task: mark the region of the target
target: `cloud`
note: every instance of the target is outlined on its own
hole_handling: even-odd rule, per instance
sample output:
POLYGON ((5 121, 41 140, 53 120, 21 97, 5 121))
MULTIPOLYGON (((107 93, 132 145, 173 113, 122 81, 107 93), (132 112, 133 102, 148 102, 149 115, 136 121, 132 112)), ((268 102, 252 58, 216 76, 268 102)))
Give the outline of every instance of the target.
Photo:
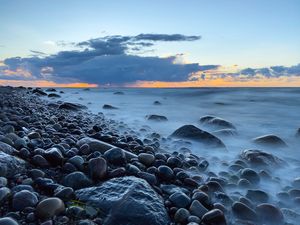
POLYGON ((46 55, 42 52, 32 50, 33 56, 25 58, 17 57, 8 58, 3 61, 10 71, 16 71, 19 69, 30 71, 35 79, 50 79, 56 82, 67 80, 73 82, 77 81, 102 84, 111 84, 120 85, 127 83, 136 82, 140 80, 183 81, 189 78, 190 74, 207 68, 195 63, 176 63, 177 56, 172 56, 163 58, 154 56, 140 56, 130 53, 142 50, 146 48, 154 45, 154 42, 161 41, 195 41, 200 39, 200 36, 187 36, 179 34, 141 34, 136 36, 121 36, 117 35, 91 39, 83 42, 73 43, 74 50, 62 51, 52 55, 46 55))
MULTIPOLYGON (((231 67, 226 67, 218 65, 201 65, 187 62, 182 54, 167 57, 149 56, 144 56, 140 53, 147 50, 158 42, 169 42, 196 41, 201 39, 201 36, 188 36, 180 34, 141 34, 134 36, 123 36, 117 35, 95 38, 75 43, 71 42, 67 43, 62 41, 54 44, 71 47, 71 50, 58 51, 56 54, 48 55, 40 51, 32 50, 33 55, 24 58, 20 57, 14 57, 8 58, 0 62, 0 79, 18 80, 22 79, 35 81, 42 80, 47 80, 56 83, 80 83, 108 85, 130 86, 147 82, 150 84, 157 82, 177 84, 181 82, 187 84, 214 82, 221 83, 220 80, 230 80, 230 82, 245 83, 252 81, 277 79, 288 81, 285 77, 293 77, 293 80, 300 75, 300 64, 288 67, 286 66, 276 66, 261 68, 250 68, 240 69, 235 65, 231 67)), ((48 40, 48 44, 52 45, 54 42, 48 40)))

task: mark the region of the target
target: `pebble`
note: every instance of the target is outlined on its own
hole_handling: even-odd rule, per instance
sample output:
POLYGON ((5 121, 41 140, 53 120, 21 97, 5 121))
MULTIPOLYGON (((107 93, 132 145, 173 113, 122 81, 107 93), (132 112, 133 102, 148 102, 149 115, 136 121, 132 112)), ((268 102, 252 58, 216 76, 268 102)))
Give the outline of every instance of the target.
POLYGON ((138 156, 138 160, 146 166, 148 167, 152 165, 154 163, 155 159, 154 155, 146 153, 140 153, 138 156))
POLYGON ((188 210, 184 208, 181 208, 177 210, 174 216, 174 218, 175 222, 180 223, 186 223, 190 214, 188 210))
POLYGON ((14 194, 12 202, 12 206, 15 211, 20 211, 26 208, 27 207, 33 207, 38 203, 38 199, 36 195, 31 192, 27 190, 23 190, 19 192, 18 192, 15 194, 14 194))
POLYGON ((87 187, 91 185, 92 183, 92 182, 84 173, 76 171, 77 172, 73 172, 64 177, 63 181, 63 185, 68 187, 72 187, 75 190, 87 187))
POLYGON ((189 206, 191 201, 190 197, 189 197, 185 194, 181 192, 175 192, 177 193, 173 193, 169 198, 170 200, 174 205, 176 207, 181 208, 185 208, 189 206))
POLYGON ((2 217, 4 218, 0 218, 0 225, 19 225, 19 223, 17 221, 10 217, 2 217))
POLYGON ((65 206, 62 200, 58 198, 54 197, 50 198, 47 198, 38 203, 37 207, 36 208, 36 216, 41 219, 43 219, 43 220, 52 218, 54 216, 58 215, 63 212, 65 211, 65 206))
POLYGON ((98 179, 104 179, 106 177, 107 173, 107 168, 108 170, 107 164, 105 159, 101 157, 96 157, 98 158, 94 158, 90 159, 88 163, 89 173, 92 178, 97 180, 98 179))

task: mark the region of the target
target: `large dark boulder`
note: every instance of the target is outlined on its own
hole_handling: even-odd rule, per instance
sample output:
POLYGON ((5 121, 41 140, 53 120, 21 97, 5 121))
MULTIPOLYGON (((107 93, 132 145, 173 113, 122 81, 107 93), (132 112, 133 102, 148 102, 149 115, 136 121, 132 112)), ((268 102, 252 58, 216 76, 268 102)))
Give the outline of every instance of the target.
POLYGON ((221 128, 227 128, 236 129, 234 125, 230 122, 224 119, 217 117, 208 115, 200 118, 200 121, 202 124, 216 127, 221 128))
POLYGON ((12 156, 1 151, 0 152, 0 176, 3 176, 9 178, 13 177, 16 174, 21 173, 25 171, 25 161, 22 160, 14 156, 12 156))
POLYGON ((134 225, 165 225, 170 223, 169 218, 164 205, 163 200, 151 187, 145 180, 130 176, 125 177, 115 178, 103 183, 99 186, 77 190, 76 193, 78 200, 99 209, 105 216, 103 223, 105 225, 123 225, 127 224, 134 225))
POLYGON ((79 104, 72 103, 66 102, 62 103, 60 106, 59 104, 59 109, 62 109, 74 111, 78 111, 82 109, 87 109, 87 107, 83 105, 79 104))
POLYGON ((259 145, 274 147, 287 147, 287 144, 279 137, 273 134, 267 134, 269 135, 265 135, 257 137, 253 139, 253 142, 259 145))
POLYGON ((213 135, 205 131, 198 128, 193 125, 185 125, 175 130, 171 135, 171 137, 174 137, 188 139, 195 141, 197 141, 210 146, 215 147, 219 147, 223 148, 226 146, 225 145, 220 139, 213 135))
POLYGON ((108 104, 104 104, 102 108, 105 109, 113 110, 114 109, 119 109, 116 107, 108 104))
POLYGON ((270 153, 265 152, 260 150, 256 150, 250 149, 249 150, 245 150, 241 153, 240 157, 249 163, 253 166, 269 167, 276 168, 284 166, 286 163, 281 159, 275 156, 270 153))
POLYGON ((40 96, 45 96, 48 94, 46 93, 40 89, 37 88, 33 90, 32 93, 33 93, 40 96))

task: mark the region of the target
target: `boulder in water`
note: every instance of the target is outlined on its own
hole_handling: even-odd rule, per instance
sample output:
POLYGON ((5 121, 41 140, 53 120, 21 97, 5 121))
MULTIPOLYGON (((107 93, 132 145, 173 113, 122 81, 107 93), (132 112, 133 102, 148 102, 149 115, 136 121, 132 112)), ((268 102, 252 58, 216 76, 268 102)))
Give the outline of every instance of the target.
POLYGON ((259 145, 269 146, 274 147, 287 147, 287 144, 279 137, 273 134, 267 134, 269 135, 265 135, 258 137, 254 138, 253 141, 255 143, 259 145))
POLYGON ((57 98, 62 97, 60 95, 53 93, 48 94, 48 97, 51 98, 57 98))
POLYGON ((112 94, 116 95, 124 95, 124 92, 120 91, 117 91, 112 94))
POLYGON ((164 205, 163 200, 151 187, 145 180, 130 176, 125 177, 114 178, 103 183, 99 186, 81 189, 76 191, 76 197, 81 201, 96 208, 99 208, 106 216, 103 222, 104 225, 121 225, 125 224, 138 225, 142 224, 145 225, 162 225, 169 224, 169 218, 164 205))
POLYGON ((119 109, 116 107, 108 104, 104 104, 102 108, 105 109, 111 109, 109 110, 115 109, 119 109))
POLYGON ((162 121, 167 121, 168 120, 166 116, 157 115, 153 114, 149 115, 147 115, 146 118, 148 120, 155 121, 159 121, 157 122, 162 121))
POLYGON ((285 162, 281 159, 275 156, 270 153, 265 152, 260 150, 256 150, 250 149, 249 150, 245 150, 241 153, 240 157, 245 160, 253 166, 257 166, 277 168, 280 166, 284 166, 285 164, 285 162))
POLYGON ((209 115, 205 116, 204 116, 200 118, 200 122, 205 125, 214 126, 214 127, 227 128, 236 129, 234 125, 230 122, 224 119, 217 117, 209 115))
POLYGON ((171 135, 171 137, 183 138, 188 139, 195 141, 202 142, 200 143, 206 144, 213 147, 219 147, 223 148, 226 146, 225 145, 220 139, 213 135, 205 131, 198 128, 193 125, 185 125, 175 130, 171 135))

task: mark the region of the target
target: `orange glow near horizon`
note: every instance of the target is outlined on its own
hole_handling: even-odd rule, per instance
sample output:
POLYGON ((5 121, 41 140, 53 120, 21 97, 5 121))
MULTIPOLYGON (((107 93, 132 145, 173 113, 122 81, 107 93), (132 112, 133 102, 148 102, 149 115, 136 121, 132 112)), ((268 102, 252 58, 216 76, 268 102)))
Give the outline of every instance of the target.
POLYGON ((151 88, 176 88, 199 87, 300 87, 300 77, 296 76, 290 76, 292 77, 287 77, 265 78, 263 77, 251 80, 241 80, 235 79, 231 77, 227 78, 219 78, 202 80, 194 81, 172 82, 150 81, 140 81, 133 84, 127 85, 127 87, 151 88))
POLYGON ((35 87, 51 87, 70 88, 95 88, 99 86, 97 84, 81 83, 80 82, 76 83, 57 83, 52 81, 42 80, 26 81, 28 80, 0 80, 0 85, 7 86, 16 86, 35 87))

